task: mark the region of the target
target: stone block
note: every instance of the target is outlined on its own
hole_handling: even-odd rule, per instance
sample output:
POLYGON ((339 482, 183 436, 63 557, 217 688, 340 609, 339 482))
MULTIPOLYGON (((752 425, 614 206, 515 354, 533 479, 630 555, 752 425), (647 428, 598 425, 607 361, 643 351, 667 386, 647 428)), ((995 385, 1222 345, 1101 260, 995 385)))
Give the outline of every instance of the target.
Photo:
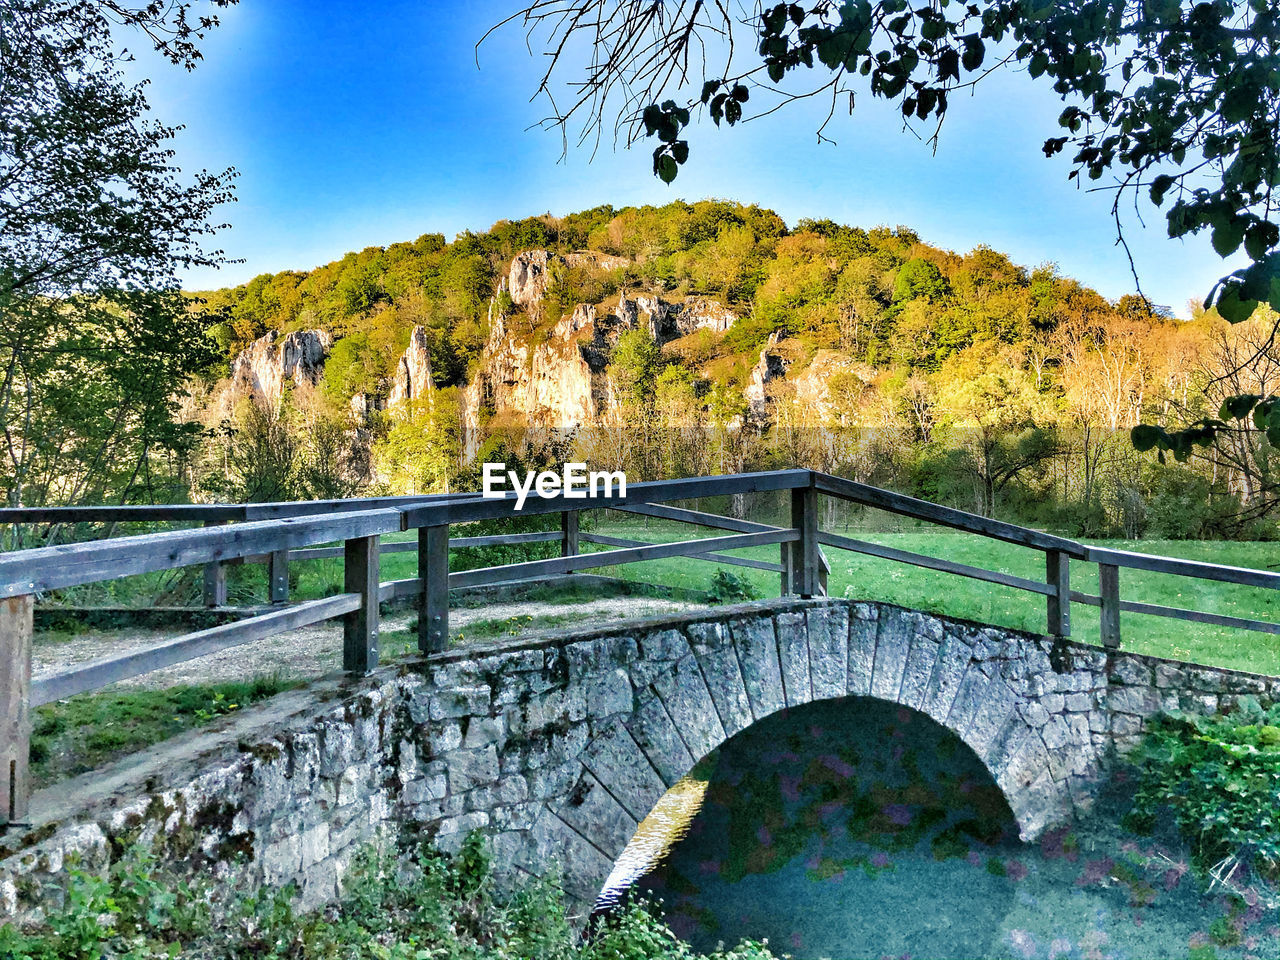
POLYGON ((948 631, 942 642, 934 669, 931 675, 929 689, 921 701, 920 709, 935 720, 945 725, 971 661, 971 649, 954 632, 948 631))
POLYGON ((614 714, 629 713, 633 708, 633 690, 630 677, 627 671, 619 666, 603 671, 586 683, 586 702, 587 716, 596 719, 614 714))
POLYGON ((864 696, 870 694, 876 648, 876 638, 878 630, 878 611, 869 605, 860 604, 855 606, 855 616, 851 618, 848 642, 846 690, 848 694, 864 696))
POLYGON ((782 679, 787 705, 793 707, 811 702, 813 698, 808 643, 808 633, 803 612, 790 611, 777 614, 775 624, 782 679))
POLYGON ((462 749, 451 752, 444 758, 446 763, 449 789, 451 793, 461 793, 474 788, 491 784, 499 778, 500 770, 496 752, 493 745, 473 750, 462 749))
POLYGON ((1161 708, 1161 701, 1154 688, 1149 686, 1140 687, 1112 686, 1107 693, 1107 708, 1114 713, 1122 713, 1145 716, 1158 712, 1161 708))
POLYGON ((730 630, 741 668, 749 704, 754 718, 761 719, 784 708, 785 704, 774 624, 771 617, 755 616, 730 621, 730 630))
POLYGON ((730 736, 744 729, 754 721, 736 651, 726 629, 719 624, 702 623, 689 625, 690 646, 698 663, 726 734, 730 736))
POLYGON ((871 695, 879 699, 894 702, 898 701, 915 624, 910 613, 893 608, 883 608, 879 622, 872 679, 870 691, 871 695))
POLYGON ((583 763, 599 781, 608 785, 608 790, 637 822, 642 821, 666 791, 667 786, 641 749, 620 721, 615 720, 610 727, 588 746, 583 755, 583 763))
POLYGON ((584 770, 568 797, 558 802, 554 813, 586 839, 612 862, 620 855, 635 832, 638 822, 589 771, 584 770))
POLYGON ((650 698, 627 722, 627 727, 638 745, 669 787, 690 771, 695 762, 664 706, 658 698, 650 698))
MULTIPOLYGON (((934 631, 926 628, 926 624, 920 624, 912 636, 905 666, 898 702, 916 709, 920 708, 929 692, 929 686, 932 675, 941 647, 941 630, 937 631, 938 637, 933 636, 934 631)), ((932 621, 936 626, 938 621, 932 621)))
POLYGON ((847 607, 842 604, 808 608, 805 612, 810 660, 811 685, 815 699, 832 699, 844 696, 847 688, 849 617, 847 607))
POLYGON ((487 715, 491 709, 490 688, 486 685, 476 685, 437 690, 430 696, 429 705, 430 720, 436 721, 467 716, 487 715))
POLYGON ((462 738, 462 746, 470 750, 492 744, 500 746, 504 738, 504 718, 500 716, 495 718, 487 717, 474 717, 468 718, 464 721, 465 731, 462 738))
POLYGON ((691 655, 676 663, 671 671, 656 680, 653 686, 689 750, 699 760, 717 747, 727 738, 714 704, 695 658, 691 655))

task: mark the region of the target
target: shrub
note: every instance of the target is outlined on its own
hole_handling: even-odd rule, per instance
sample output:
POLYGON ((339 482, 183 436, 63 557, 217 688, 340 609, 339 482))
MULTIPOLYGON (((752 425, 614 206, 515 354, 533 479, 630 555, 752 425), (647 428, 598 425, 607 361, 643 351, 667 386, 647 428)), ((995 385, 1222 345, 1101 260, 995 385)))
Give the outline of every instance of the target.
POLYGON ((1139 781, 1128 825, 1149 831, 1168 810, 1191 845, 1198 866, 1224 881, 1237 883, 1250 874, 1273 882, 1280 879, 1280 740, 1280 704, 1264 711, 1253 698, 1245 698, 1235 713, 1207 718, 1174 712, 1155 718, 1138 752, 1139 781))
POLYGON ((716 604, 738 603, 758 599, 760 595, 752 582, 744 576, 723 570, 717 570, 712 578, 710 588, 707 592, 709 602, 716 604))

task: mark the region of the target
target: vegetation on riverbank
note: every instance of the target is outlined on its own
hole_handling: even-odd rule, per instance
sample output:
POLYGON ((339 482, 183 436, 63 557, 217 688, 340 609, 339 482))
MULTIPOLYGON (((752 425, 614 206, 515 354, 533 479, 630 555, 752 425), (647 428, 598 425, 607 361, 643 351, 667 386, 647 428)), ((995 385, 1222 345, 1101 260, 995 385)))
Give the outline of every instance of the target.
MULTIPOLYGON (((367 851, 346 875, 341 901, 309 915, 297 912, 291 888, 263 889, 244 896, 227 887, 176 881, 135 850, 117 863, 106 880, 77 871, 72 874, 65 910, 51 911, 46 926, 24 933, 9 925, 0 929, 0 960, 156 960, 180 957, 196 960, 227 960, 248 957, 282 960, 686 960, 701 959, 641 906, 632 906, 603 922, 586 942, 576 938, 560 894, 552 882, 528 880, 504 895, 495 888, 483 840, 472 834, 457 856, 446 857, 424 843, 396 851, 367 851)), ((764 944, 745 943, 707 955, 708 960, 768 960, 772 956, 764 944)))

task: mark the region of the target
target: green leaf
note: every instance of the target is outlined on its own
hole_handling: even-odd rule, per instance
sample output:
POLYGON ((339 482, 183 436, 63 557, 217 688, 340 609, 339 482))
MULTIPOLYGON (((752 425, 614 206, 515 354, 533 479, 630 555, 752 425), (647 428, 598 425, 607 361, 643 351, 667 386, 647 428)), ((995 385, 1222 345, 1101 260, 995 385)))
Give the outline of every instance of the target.
POLYGON ((687 141, 683 140, 677 140, 671 146, 671 153, 678 164, 682 164, 687 161, 689 153, 689 149, 687 141))
POLYGON ((710 98, 717 92, 722 84, 722 80, 707 80, 703 85, 701 97, 701 102, 705 104, 709 102, 710 98))
POLYGON ((1155 447, 1166 434, 1164 430, 1156 426, 1147 424, 1139 424, 1131 429, 1131 442, 1135 449, 1142 453, 1155 447))
POLYGON ((1240 246, 1244 237, 1244 229, 1239 217, 1232 215, 1221 220, 1212 230, 1212 244, 1216 252, 1223 257, 1231 256, 1240 246))
POLYGON ((1226 398, 1220 407, 1219 416, 1222 420, 1235 419, 1242 419, 1249 415, 1262 398, 1256 394, 1233 396, 1226 398))
POLYGON ((673 182, 678 173, 678 165, 675 159, 670 155, 665 153, 656 159, 655 171, 659 177, 664 183, 669 184, 673 182))

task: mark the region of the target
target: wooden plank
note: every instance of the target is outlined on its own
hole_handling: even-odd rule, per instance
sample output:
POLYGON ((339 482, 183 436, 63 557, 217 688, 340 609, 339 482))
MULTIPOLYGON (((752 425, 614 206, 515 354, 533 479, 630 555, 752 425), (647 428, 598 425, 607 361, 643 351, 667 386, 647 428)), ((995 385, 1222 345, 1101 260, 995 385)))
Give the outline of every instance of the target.
POLYGON ((660 504, 631 504, 622 506, 610 505, 606 508, 639 515, 651 516, 717 529, 722 529, 746 533, 782 529, 775 526, 660 504))
POLYGON ((268 556, 267 569, 269 599, 270 603, 283 603, 288 601, 289 593, 289 554, 287 550, 272 551, 268 556))
POLYGON ((245 520, 248 506, 241 504, 162 504, 154 505, 79 506, 65 507, 12 507, 0 508, 0 524, 18 523, 49 524, 151 522, 190 522, 201 523, 210 521, 227 522, 245 520))
MULTIPOLYGON (((643 482, 628 485, 625 497, 598 498, 581 505, 582 509, 613 509, 631 505, 695 499, 702 497, 789 489, 811 485, 812 473, 806 470, 783 470, 748 474, 737 474, 643 482)), ((459 502, 441 503, 405 508, 407 527, 416 528, 437 524, 467 522, 498 517, 537 515, 562 511, 565 501, 559 495, 543 498, 531 492, 518 514, 515 510, 515 493, 499 498, 474 498, 459 502)))
POLYGON ((1042 582, 911 552, 825 532, 819 532, 819 540, 823 544, 952 574, 1045 595, 1050 594, 1052 587, 1042 582))
POLYGON ((1061 551, 1047 551, 1046 556, 1046 583, 1051 589, 1047 596, 1047 634, 1064 639, 1070 638, 1070 609, 1071 595, 1069 573, 1070 558, 1061 551))
POLYGON ((819 579, 819 552, 817 501, 817 491, 812 487, 792 489, 791 494, 791 520, 793 528, 800 532, 801 538, 792 545, 792 588, 800 597, 807 598, 822 595, 819 579))
POLYGON ((1119 567, 1111 564, 1099 564, 1100 602, 1100 625, 1101 639, 1104 647, 1113 650, 1119 649, 1121 640, 1120 631, 1119 567))
MULTIPOLYGON (((699 554, 696 559, 775 572, 779 572, 783 569, 782 565, 753 559, 736 557, 718 553, 699 554)), ((603 545, 622 547, 636 547, 653 545, 650 542, 597 534, 581 534, 581 541, 603 545)))
POLYGON ((1253 569, 1213 564, 1204 562, 1159 556, 1088 546, 1085 550, 1087 560, 1116 567, 1124 567, 1174 575, 1276 589, 1280 589, 1280 573, 1253 569))
POLYGON ((561 557, 577 556, 580 552, 580 512, 566 510, 561 513, 561 557))
POLYGON ((513 534, 450 538, 449 549, 492 546, 505 546, 544 542, 560 541, 562 537, 562 532, 552 530, 513 534))
POLYGON ((479 585, 513 580, 562 574, 574 570, 616 565, 675 556, 698 556, 709 552, 793 541, 799 538, 799 532, 792 530, 781 530, 770 532, 719 537, 668 544, 660 544, 581 555, 571 558, 554 558, 478 569, 449 574, 449 588, 479 585))
POLYGON ((305 602, 249 618, 191 633, 119 655, 81 664, 57 673, 37 677, 32 684, 32 705, 36 706, 100 688, 109 684, 203 656, 343 615, 360 607, 361 596, 346 593, 305 602))
POLYGON ((0 827, 11 822, 26 821, 31 787, 28 767, 31 727, 31 660, 34 596, 27 595, 0 600, 0 827))
POLYGON ((820 492, 887 511, 1041 550, 1060 550, 1075 558, 1084 559, 1085 547, 1076 542, 1037 531, 859 483, 819 473, 815 475, 815 487, 820 492))
POLYGON ((379 598, 381 602, 388 602, 399 599, 417 596, 421 590, 421 583, 420 578, 414 577, 392 581, 385 581, 379 584, 379 598))
MULTIPOLYGON (((227 584, 226 569, 222 562, 215 560, 204 565, 203 572, 203 600, 206 607, 221 607, 227 605, 227 584)), ((203 524, 207 528, 221 525, 224 521, 216 520, 208 520, 203 524)))
POLYGON ((449 571, 449 529, 448 524, 421 528, 419 532, 418 572, 421 583, 419 606, 419 649, 424 655, 445 650, 448 643, 449 593, 451 578, 449 571))
MULTIPOLYGON (((1276 635, 1280 635, 1280 623, 1243 618, 1134 601, 1121 600, 1119 606, 1122 611, 1150 615, 1240 629, 1276 635)), ((1075 591, 1071 591, 1071 601, 1095 607, 1101 607, 1100 596, 1075 591)))
POLYGON ((347 672, 363 676, 377 668, 379 653, 379 536, 350 538, 344 544, 344 592, 358 594, 362 599, 360 607, 347 613, 344 619, 343 667, 347 672))
POLYGON ((172 531, 79 544, 69 544, 0 554, 0 597, 22 595, 156 571, 237 558, 333 541, 400 531, 402 515, 396 510, 339 513, 331 516, 259 521, 201 529, 172 531))

